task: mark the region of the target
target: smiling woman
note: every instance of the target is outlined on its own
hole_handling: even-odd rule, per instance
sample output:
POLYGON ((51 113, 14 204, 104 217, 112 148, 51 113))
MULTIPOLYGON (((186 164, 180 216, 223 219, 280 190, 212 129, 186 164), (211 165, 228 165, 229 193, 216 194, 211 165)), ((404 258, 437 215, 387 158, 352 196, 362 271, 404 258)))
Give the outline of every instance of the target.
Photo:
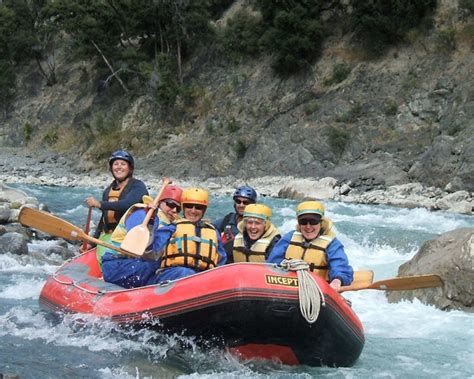
MULTIPOLYGON (((95 233, 95 238, 98 238, 105 242, 110 242, 112 233, 117 226, 121 218, 130 207, 137 203, 141 203, 144 195, 148 195, 148 191, 144 183, 137 179, 133 178, 133 174, 135 163, 133 156, 125 150, 118 150, 113 152, 109 159, 109 168, 114 178, 113 182, 104 190, 101 202, 93 197, 87 197, 84 202, 88 207, 97 208, 102 211, 102 215, 95 233)), ((102 261, 102 257, 105 252, 105 248, 97 247, 97 255, 100 265, 102 261)))

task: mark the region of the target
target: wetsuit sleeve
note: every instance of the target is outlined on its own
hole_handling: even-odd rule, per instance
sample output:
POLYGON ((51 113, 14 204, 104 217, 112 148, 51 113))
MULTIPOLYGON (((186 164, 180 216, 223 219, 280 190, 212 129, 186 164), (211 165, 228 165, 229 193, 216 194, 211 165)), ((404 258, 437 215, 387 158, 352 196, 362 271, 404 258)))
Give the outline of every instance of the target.
POLYGON ((330 283, 334 278, 339 278, 344 286, 352 284, 353 278, 353 268, 349 265, 348 258, 345 252, 344 247, 338 239, 334 239, 329 245, 326 251, 329 268, 329 279, 330 283))
POLYGON ((129 215, 125 221, 125 226, 127 231, 131 230, 132 228, 141 224, 144 220, 146 216, 146 211, 143 209, 137 209, 129 215))
POLYGON ((145 185, 142 181, 134 179, 129 185, 130 187, 121 199, 117 201, 111 202, 106 200, 108 197, 104 191, 103 201, 101 201, 101 210, 111 210, 115 211, 119 213, 120 217, 134 204, 142 202, 142 198, 144 195, 148 195, 148 191, 145 185))
MULTIPOLYGON (((153 230, 154 236, 153 245, 152 247, 153 253, 160 253, 165 247, 169 242, 173 233, 176 231, 176 227, 173 223, 168 225, 158 227, 158 225, 155 225, 153 230)), ((157 224, 159 223, 154 223, 157 224)))
POLYGON ((225 217, 224 217, 217 219, 213 221, 212 220, 212 225, 220 232, 222 233, 224 228, 223 223, 225 217))
POLYGON ((294 232, 293 230, 282 237, 273 247, 266 261, 268 263, 280 264, 283 260, 285 258, 285 254, 290 242, 294 232))

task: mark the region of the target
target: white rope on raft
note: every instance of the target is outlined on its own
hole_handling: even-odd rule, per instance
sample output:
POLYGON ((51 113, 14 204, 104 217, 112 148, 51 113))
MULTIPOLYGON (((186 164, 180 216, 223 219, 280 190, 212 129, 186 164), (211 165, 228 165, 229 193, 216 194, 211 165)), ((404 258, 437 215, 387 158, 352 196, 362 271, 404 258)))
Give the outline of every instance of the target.
POLYGON ((320 312, 321 306, 325 306, 325 300, 324 295, 318 284, 314 278, 309 272, 309 264, 302 260, 298 260, 294 259, 290 260, 284 259, 279 266, 289 271, 296 271, 299 285, 299 299, 301 315, 310 323, 314 323, 318 318, 320 312))

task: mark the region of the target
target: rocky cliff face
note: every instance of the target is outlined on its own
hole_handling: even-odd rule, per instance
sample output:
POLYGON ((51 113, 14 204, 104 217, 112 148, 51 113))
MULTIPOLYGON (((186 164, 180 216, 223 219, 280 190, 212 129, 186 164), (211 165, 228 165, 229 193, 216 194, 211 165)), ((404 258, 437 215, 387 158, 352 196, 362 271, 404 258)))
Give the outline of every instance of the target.
POLYGON ((472 18, 461 17, 455 1, 440 1, 435 27, 428 36, 413 36, 413 43, 390 50, 384 58, 374 61, 366 60, 346 36, 334 37, 327 41, 323 55, 307 74, 283 80, 276 77, 265 59, 237 63, 225 61, 210 47, 193 58, 186 67, 186 81, 198 89, 193 104, 179 103, 173 113, 157 109, 154 99, 144 96, 130 101, 113 95, 113 87, 106 90, 97 87, 98 78, 87 62, 70 65, 66 56, 58 56, 60 84, 46 88, 32 67, 26 69, 19 84, 22 91, 11 113, 0 123, 0 144, 7 147, 24 144, 25 125, 30 124, 33 131, 29 146, 42 146, 46 143, 62 153, 82 154, 82 159, 74 159, 78 170, 89 170, 97 166, 98 152, 124 145, 137 155, 139 167, 145 167, 155 175, 208 177, 232 175, 243 178, 271 175, 289 175, 307 177, 331 176, 348 181, 362 189, 382 188, 390 185, 417 182, 454 191, 462 189, 474 192, 474 86, 472 42, 472 18), (335 65, 343 65, 351 71, 343 81, 329 85, 335 65), (447 42, 440 37, 447 27, 455 31, 453 39, 447 42), (97 135, 112 132, 106 128, 120 130, 108 139, 99 139, 97 135), (97 114, 110 121, 108 128, 98 121, 97 114))

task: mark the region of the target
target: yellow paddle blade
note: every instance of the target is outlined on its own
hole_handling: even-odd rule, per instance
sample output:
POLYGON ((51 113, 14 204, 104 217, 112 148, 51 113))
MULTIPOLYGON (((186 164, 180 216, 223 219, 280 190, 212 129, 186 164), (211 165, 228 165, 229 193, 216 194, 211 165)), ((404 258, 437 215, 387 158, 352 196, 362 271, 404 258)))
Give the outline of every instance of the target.
POLYGON ((146 226, 141 224, 136 226, 126 233, 124 240, 121 244, 121 248, 130 252, 137 256, 142 256, 149 244, 150 240, 150 232, 146 226))
POLYGON ((374 272, 370 270, 364 270, 362 271, 355 271, 354 274, 354 278, 352 284, 352 285, 356 284, 360 286, 368 286, 372 284, 373 282, 374 272))

